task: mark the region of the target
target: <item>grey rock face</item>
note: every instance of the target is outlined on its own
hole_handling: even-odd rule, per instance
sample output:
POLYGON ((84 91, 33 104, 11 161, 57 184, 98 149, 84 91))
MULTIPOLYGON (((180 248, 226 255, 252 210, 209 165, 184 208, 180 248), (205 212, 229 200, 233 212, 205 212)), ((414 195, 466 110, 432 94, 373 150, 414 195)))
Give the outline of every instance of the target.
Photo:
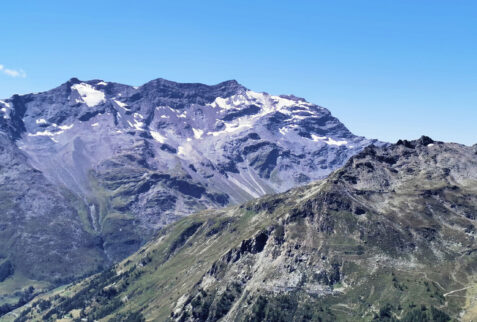
MULTIPOLYGON (((1 171, 4 211, 0 223, 13 229, 19 225, 32 225, 37 220, 43 223, 41 229, 30 231, 40 239, 51 239, 52 250, 68 248, 68 253, 57 257, 74 261, 71 250, 87 248, 97 262, 84 262, 85 267, 92 269, 125 257, 146 241, 161 227, 197 210, 242 202, 270 193, 281 192, 326 176, 368 145, 378 142, 355 136, 326 109, 293 96, 276 96, 251 91, 234 81, 227 81, 214 86, 199 84, 184 84, 158 79, 137 87, 95 80, 83 82, 74 78, 51 91, 14 97, 0 102, 0 131, 6 153, 15 160, 3 160, 1 171), (10 218, 20 204, 25 218, 10 218), (61 224, 61 229, 48 230, 56 220, 61 224), (13 177, 9 174, 16 166, 22 167, 13 177), (12 195, 12 190, 15 196, 23 195, 21 202, 12 195), (60 234, 69 240, 57 239, 60 234)), ((25 249, 35 246, 30 235, 10 235, 9 240, 25 249)), ((25 261, 32 260, 32 251, 25 252, 18 248, 14 256, 23 256, 25 261)), ((67 268, 64 276, 77 275, 67 268)))
POLYGON ((100 237, 90 232, 85 216, 86 210, 82 205, 79 199, 63 187, 55 185, 47 180, 41 172, 29 166, 26 157, 4 134, 0 134, 0 260, 5 259, 2 265, 5 278, 12 275, 13 271, 17 274, 33 279, 56 283, 83 276, 94 271, 98 271, 106 262, 100 237))

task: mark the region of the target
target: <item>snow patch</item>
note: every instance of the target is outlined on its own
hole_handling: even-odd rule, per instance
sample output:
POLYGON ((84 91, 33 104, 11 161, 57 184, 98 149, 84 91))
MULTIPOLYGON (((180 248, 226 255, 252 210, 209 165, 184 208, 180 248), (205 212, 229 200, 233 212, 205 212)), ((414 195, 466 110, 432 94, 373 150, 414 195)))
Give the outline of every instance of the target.
POLYGON ((11 104, 6 102, 2 100, 0 100, 0 103, 6 107, 7 108, 11 108, 11 104))
POLYGON ((2 100, 0 100, 0 103, 4 105, 4 107, 0 109, 0 111, 4 113, 4 119, 10 119, 10 115, 9 110, 11 110, 11 104, 6 102, 2 100))
POLYGON ((313 141, 317 142, 320 141, 326 140, 328 138, 325 136, 323 137, 315 135, 316 134, 312 134, 311 136, 313 141))
POLYGON ((224 110, 235 109, 245 105, 256 105, 261 107, 261 112, 248 118, 250 119, 257 119, 274 112, 279 111, 285 114, 292 114, 287 108, 293 106, 299 105, 298 102, 276 96, 271 96, 266 93, 262 93, 251 91, 246 91, 245 94, 240 94, 234 95, 228 98, 218 98, 212 103, 209 105, 215 108, 220 108, 224 110))
POLYGON ((106 86, 109 84, 107 82, 101 81, 99 82, 95 85, 106 86))
POLYGON ((74 127, 74 124, 69 124, 71 125, 62 125, 57 127, 60 128, 62 130, 68 130, 74 127))
POLYGON ((133 126, 137 129, 136 130, 142 131, 146 131, 144 129, 145 123, 143 122, 137 121, 139 120, 134 120, 134 122, 135 122, 133 126))
POLYGON ((90 85, 85 83, 79 83, 81 84, 76 84, 72 86, 71 85, 71 89, 76 90, 81 97, 83 102, 89 107, 93 107, 101 103, 105 102, 105 94, 101 91, 97 90, 90 85))
POLYGON ((44 119, 38 119, 34 122, 37 124, 47 124, 48 122, 44 119))
POLYGON ((252 91, 246 91, 246 95, 250 98, 255 99, 253 100, 264 101, 266 96, 266 95, 267 94, 258 92, 252 91))
POLYGON ((279 129, 279 131, 282 135, 286 135, 289 130, 289 128, 283 127, 279 129))
POLYGON ((325 142, 329 145, 334 145, 338 146, 345 145, 348 143, 346 140, 338 141, 333 140, 332 138, 327 138, 329 139, 325 142))
POLYGON ((186 152, 185 154, 186 150, 183 146, 179 146, 177 150, 177 154, 183 156, 187 155, 186 154, 186 152))
POLYGON ((204 131, 200 129, 198 129, 192 128, 194 135, 195 139, 200 139, 202 136, 204 131))
POLYGON ((326 137, 321 137, 314 134, 311 135, 313 141, 318 142, 323 142, 329 145, 341 146, 349 143, 345 140, 335 140, 331 138, 324 136, 326 137))
POLYGON ((224 98, 220 97, 217 97, 213 103, 210 105, 215 108, 228 109, 234 108, 234 106, 230 104, 229 103, 229 99, 224 98))
POLYGON ((64 131, 51 132, 46 130, 44 131, 39 131, 35 133, 28 133, 28 136, 53 136, 58 135, 63 133, 64 131))
POLYGON ((128 123, 130 127, 134 127, 137 130, 141 131, 145 131, 144 126, 145 128, 145 123, 134 119, 134 124, 129 121, 128 119, 127 123, 128 123))
POLYGON ((99 126, 99 123, 97 122, 90 125, 93 127, 99 126))
POLYGON ((296 114, 292 116, 292 119, 299 120, 305 119, 311 116, 297 115, 296 114))
POLYGON ((154 131, 151 130, 150 133, 153 138, 157 141, 161 143, 165 143, 166 139, 167 141, 166 137, 165 137, 158 132, 154 131))
POLYGON ((127 110, 127 104, 124 103, 118 100, 114 99, 112 100, 120 107, 127 110))

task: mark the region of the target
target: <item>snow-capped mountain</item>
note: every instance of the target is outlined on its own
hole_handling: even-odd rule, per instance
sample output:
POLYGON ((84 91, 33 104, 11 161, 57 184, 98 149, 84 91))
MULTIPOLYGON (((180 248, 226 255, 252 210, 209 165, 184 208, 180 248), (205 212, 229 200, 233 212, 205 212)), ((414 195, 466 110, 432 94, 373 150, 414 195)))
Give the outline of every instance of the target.
POLYGON ((73 79, 58 88, 47 92, 16 97, 2 102, 3 125, 7 124, 14 108, 15 120, 22 126, 14 132, 18 139, 18 145, 30 158, 33 165, 57 183, 63 183, 78 192, 87 193, 90 189, 83 175, 90 169, 96 169, 104 161, 143 145, 149 154, 146 159, 148 168, 172 174, 179 172, 230 196, 230 202, 240 202, 272 192, 283 191, 295 186, 324 177, 354 154, 373 141, 353 135, 326 109, 293 96, 275 96, 248 90, 233 80, 213 86, 198 84, 180 84, 160 79, 147 83, 139 88, 101 81, 82 82, 73 79))
MULTIPOLYGON (((368 145, 379 142, 354 135, 326 109, 294 96, 277 96, 251 91, 234 81, 227 81, 214 86, 199 84, 182 84, 160 79, 136 87, 98 80, 82 81, 74 78, 54 89, 46 92, 23 95, 0 101, 0 135, 19 159, 2 163, 1 178, 5 190, 16 183, 11 174, 12 162, 21 163, 26 170, 41 176, 48 187, 54 187, 63 196, 68 193, 69 208, 75 209, 72 220, 81 221, 82 227, 77 230, 100 239, 96 242, 104 251, 105 261, 114 261, 134 251, 162 226, 200 209, 239 203, 270 193, 281 192, 326 176, 368 145)), ((32 185, 16 195, 7 197, 11 210, 19 203, 34 203, 41 208, 45 202, 65 204, 64 197, 38 198, 43 193, 39 185, 32 185)), ((35 214, 35 208, 24 210, 20 225, 33 234, 34 228, 27 223, 35 214)), ((79 233, 64 238, 79 238, 79 233)), ((19 238, 12 234, 9 238, 19 238)))

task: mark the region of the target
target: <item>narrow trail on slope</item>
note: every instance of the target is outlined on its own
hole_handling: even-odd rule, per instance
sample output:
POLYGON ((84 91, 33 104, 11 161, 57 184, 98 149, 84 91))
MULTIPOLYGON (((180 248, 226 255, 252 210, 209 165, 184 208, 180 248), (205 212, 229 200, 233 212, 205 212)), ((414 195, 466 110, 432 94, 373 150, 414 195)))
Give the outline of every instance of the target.
POLYGON ((443 294, 444 297, 457 292, 465 290, 470 288, 472 286, 469 286, 459 289, 451 291, 447 293, 443 294))

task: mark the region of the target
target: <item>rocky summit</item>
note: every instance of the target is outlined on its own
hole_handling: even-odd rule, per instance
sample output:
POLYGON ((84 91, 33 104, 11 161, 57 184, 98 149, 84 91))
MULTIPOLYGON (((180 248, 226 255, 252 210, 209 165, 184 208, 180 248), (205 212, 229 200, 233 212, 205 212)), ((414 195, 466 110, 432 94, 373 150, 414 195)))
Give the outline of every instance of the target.
MULTIPOLYGON (((382 144, 354 135, 326 109, 294 96, 276 96, 252 91, 232 80, 212 86, 200 84, 182 84, 160 79, 136 87, 98 80, 82 81, 74 78, 50 91, 16 96, 0 101, 0 300, 27 285, 35 289, 29 296, 51 285, 61 284, 102 269, 133 253, 162 227, 196 211, 242 203, 267 194, 281 192, 325 177, 371 143, 382 144)), ((21 294, 17 292, 16 299, 21 299, 21 294)))
POLYGON ((477 273, 477 248, 475 223, 477 211, 477 146, 469 147, 457 144, 435 142, 428 137, 413 141, 400 141, 396 144, 382 147, 371 146, 350 159, 345 166, 323 180, 279 194, 271 195, 240 205, 217 210, 209 210, 180 220, 164 229, 150 242, 133 255, 105 272, 78 283, 42 296, 16 313, 18 321, 30 320, 79 319, 122 321, 426 321, 472 320, 476 315, 477 273))

